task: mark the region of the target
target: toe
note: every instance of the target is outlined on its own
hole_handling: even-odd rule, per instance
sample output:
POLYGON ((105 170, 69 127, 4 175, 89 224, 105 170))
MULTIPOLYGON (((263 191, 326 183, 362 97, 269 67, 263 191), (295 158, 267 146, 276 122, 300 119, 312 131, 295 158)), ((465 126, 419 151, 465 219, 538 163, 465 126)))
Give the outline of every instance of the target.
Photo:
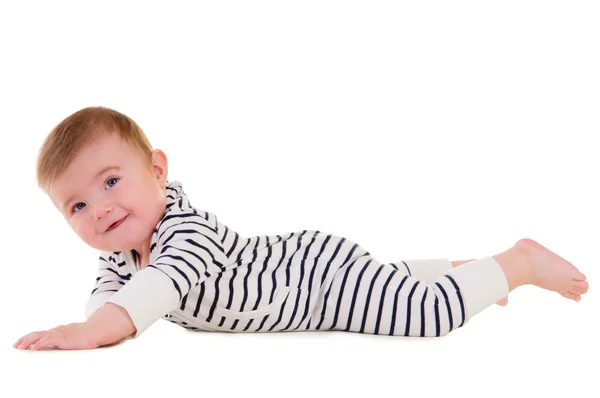
POLYGON ((565 297, 573 300, 578 302, 581 300, 581 296, 578 294, 569 292, 561 293, 561 295, 565 297))
POLYGON ((581 282, 577 281, 573 284, 572 290, 571 288, 570 290, 575 292, 578 293, 586 293, 588 289, 589 285, 586 281, 581 282))
POLYGON ((508 301, 508 297, 506 297, 496 302, 496 304, 500 305, 501 306, 506 306, 508 301))
POLYGON ((575 280, 580 281, 586 281, 586 276, 582 273, 578 271, 576 271, 574 277, 575 280))

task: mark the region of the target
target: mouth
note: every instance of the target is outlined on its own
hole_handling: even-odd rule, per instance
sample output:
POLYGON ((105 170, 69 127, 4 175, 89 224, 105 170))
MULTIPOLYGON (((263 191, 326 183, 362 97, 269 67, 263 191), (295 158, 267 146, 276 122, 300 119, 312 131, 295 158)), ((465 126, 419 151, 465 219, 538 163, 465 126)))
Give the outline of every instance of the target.
POLYGON ((108 232, 115 229, 123 223, 128 216, 128 215, 110 225, 109 228, 104 232, 108 232))

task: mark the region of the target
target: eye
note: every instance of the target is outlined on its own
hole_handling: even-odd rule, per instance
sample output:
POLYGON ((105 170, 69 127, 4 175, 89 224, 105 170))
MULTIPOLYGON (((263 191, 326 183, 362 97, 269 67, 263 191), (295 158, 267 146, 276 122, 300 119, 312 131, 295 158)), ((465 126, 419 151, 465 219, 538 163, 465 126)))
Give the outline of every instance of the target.
POLYGON ((110 179, 105 183, 110 187, 114 186, 119 179, 120 178, 112 178, 110 179), (115 182, 111 185, 110 182, 113 181, 115 182))
MULTIPOLYGON (((114 186, 119 179, 120 178, 110 178, 110 179, 106 181, 106 186, 110 187, 114 186)), ((85 206, 85 203, 79 202, 72 208, 73 213, 77 212, 83 208, 81 207, 78 206, 81 205, 85 206)))

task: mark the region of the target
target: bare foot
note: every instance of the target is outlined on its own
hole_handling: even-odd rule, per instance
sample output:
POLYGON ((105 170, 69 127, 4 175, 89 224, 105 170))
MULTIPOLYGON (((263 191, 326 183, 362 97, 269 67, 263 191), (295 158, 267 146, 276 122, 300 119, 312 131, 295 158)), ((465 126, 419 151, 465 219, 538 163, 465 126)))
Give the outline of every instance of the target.
POLYGON ((532 279, 529 283, 545 289, 557 292, 563 296, 578 302, 581 300, 581 295, 587 292, 589 285, 586 280, 586 276, 582 273, 572 264, 535 241, 527 238, 518 241, 515 245, 525 249, 529 255, 532 272, 532 279))

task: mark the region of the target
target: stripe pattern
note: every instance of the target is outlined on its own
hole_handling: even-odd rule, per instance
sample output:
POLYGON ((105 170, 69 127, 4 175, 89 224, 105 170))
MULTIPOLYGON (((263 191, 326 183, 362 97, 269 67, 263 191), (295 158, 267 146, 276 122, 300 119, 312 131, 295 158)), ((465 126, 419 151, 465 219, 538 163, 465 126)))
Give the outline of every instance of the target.
MULTIPOLYGON (((178 307, 163 316, 167 320, 190 330, 230 332, 268 332, 314 330, 325 331, 334 330, 387 335, 418 336, 442 336, 465 324, 465 308, 459 287, 450 275, 442 275, 433 283, 426 283, 413 277, 406 261, 381 264, 359 245, 345 238, 317 231, 309 230, 245 238, 219 221, 213 213, 197 209, 190 204, 180 182, 174 181, 167 185, 167 205, 164 216, 153 234, 149 267, 155 267, 170 277, 180 298, 178 307)), ((102 252, 99 261, 99 273, 87 306, 99 306, 131 279, 140 268, 139 259, 135 252, 102 252)))

